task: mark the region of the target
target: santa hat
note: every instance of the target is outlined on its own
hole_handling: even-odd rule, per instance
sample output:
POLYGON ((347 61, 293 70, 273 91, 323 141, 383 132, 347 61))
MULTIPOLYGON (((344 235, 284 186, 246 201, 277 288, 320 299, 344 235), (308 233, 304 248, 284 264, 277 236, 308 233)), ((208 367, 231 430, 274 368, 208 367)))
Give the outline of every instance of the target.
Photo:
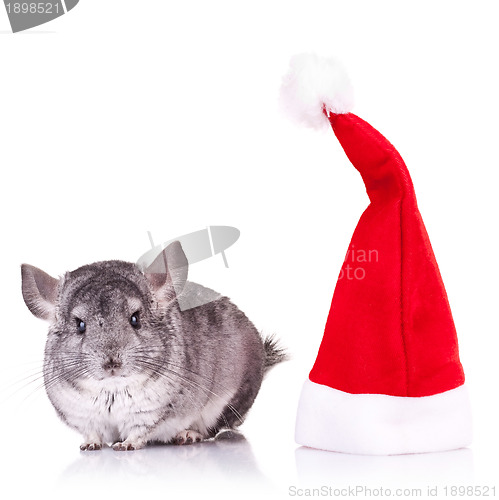
POLYGON ((296 426, 296 441, 300 444, 318 449, 361 454, 401 454, 449 450, 467 446, 471 440, 471 412, 458 350, 457 336, 444 286, 417 203, 410 175, 399 153, 380 133, 360 118, 351 113, 352 93, 346 73, 336 61, 311 55, 300 55, 292 59, 289 73, 283 82, 282 97, 287 108, 300 120, 313 127, 330 125, 349 159, 362 176, 370 201, 356 228, 338 279, 318 356, 300 397, 296 426))

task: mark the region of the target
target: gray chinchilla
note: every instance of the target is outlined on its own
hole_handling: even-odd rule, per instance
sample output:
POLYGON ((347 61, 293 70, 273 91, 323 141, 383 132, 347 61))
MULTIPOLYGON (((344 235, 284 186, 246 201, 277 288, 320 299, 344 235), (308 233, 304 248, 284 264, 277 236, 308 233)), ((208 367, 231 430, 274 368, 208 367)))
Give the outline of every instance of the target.
POLYGON ((233 429, 239 425, 253 403, 267 369, 285 359, 285 354, 272 338, 263 339, 250 320, 227 298, 217 294, 212 302, 182 311, 178 298, 213 296, 215 292, 187 280, 188 263, 180 243, 174 242, 168 246, 143 273, 135 264, 119 261, 99 262, 81 267, 57 279, 32 266, 22 264, 22 290, 25 303, 34 315, 50 323, 44 357, 44 383, 49 398, 62 420, 85 436, 81 450, 100 450, 105 443, 112 443, 115 450, 138 450, 149 442, 188 444, 215 436, 222 429, 233 429))

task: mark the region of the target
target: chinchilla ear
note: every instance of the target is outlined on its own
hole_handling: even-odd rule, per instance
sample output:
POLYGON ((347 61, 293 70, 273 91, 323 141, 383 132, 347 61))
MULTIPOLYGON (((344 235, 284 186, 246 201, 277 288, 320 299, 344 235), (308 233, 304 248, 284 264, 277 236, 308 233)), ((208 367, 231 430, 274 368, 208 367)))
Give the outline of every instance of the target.
POLYGON ((22 264, 21 268, 22 278, 22 292, 24 300, 31 313, 37 317, 51 322, 55 320, 55 307, 57 299, 59 280, 52 277, 43 271, 33 266, 26 264, 22 264))
POLYGON ((177 296, 181 294, 186 282, 188 273, 188 262, 181 245, 179 241, 174 241, 166 247, 146 269, 144 274, 161 302, 170 302, 177 296))

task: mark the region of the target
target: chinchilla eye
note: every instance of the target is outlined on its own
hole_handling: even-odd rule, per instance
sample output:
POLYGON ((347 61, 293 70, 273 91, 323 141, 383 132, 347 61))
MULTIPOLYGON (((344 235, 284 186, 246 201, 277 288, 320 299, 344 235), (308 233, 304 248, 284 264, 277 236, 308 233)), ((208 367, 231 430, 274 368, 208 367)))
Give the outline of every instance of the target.
POLYGON ((137 312, 133 314, 132 315, 130 318, 130 322, 131 326, 135 328, 140 328, 139 313, 137 312))
POLYGON ((86 323, 82 320, 78 318, 77 317, 76 322, 77 328, 79 333, 81 334, 85 333, 86 329, 86 323))

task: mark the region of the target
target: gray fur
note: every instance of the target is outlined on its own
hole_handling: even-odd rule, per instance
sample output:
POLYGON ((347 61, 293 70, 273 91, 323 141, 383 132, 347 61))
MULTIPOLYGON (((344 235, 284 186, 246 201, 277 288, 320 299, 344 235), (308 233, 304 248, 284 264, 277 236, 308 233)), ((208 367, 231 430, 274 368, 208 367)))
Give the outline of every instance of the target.
POLYGON ((200 285, 187 281, 187 262, 179 242, 173 242, 143 274, 135 264, 118 261, 100 262, 81 267, 56 280, 33 266, 22 265, 23 297, 32 314, 50 322, 45 351, 44 376, 46 391, 59 416, 85 437, 81 449, 100 449, 104 443, 113 443, 116 450, 138 449, 150 441, 189 443, 214 436, 222 429, 233 429, 239 425, 252 405, 268 369, 286 357, 273 338, 263 339, 250 320, 228 299, 200 285), (179 307, 179 294, 187 301, 195 295, 210 296, 216 300, 185 311, 179 307), (130 319, 138 311, 139 328, 131 326, 130 319), (83 320, 86 327, 84 333, 78 332, 79 320, 83 320))

